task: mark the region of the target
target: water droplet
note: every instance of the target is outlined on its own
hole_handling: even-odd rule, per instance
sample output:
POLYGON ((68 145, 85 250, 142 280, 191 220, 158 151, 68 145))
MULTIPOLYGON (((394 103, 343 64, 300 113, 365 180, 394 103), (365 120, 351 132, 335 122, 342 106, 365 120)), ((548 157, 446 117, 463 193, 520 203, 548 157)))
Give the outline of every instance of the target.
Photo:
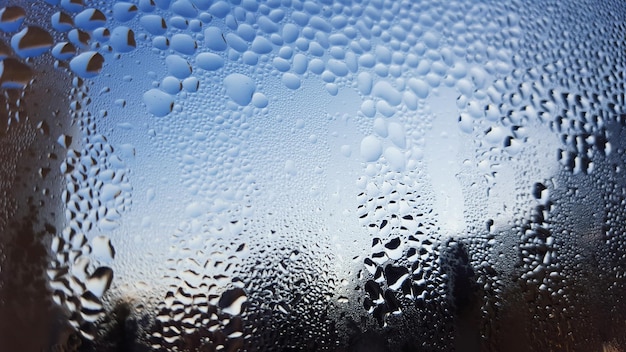
POLYGON ((191 75, 192 69, 191 65, 183 58, 177 55, 168 55, 166 58, 166 65, 169 73, 175 77, 181 79, 183 79, 191 75))
POLYGON ((33 71, 27 64, 23 63, 16 59, 8 58, 0 61, 0 88, 9 89, 22 89, 26 87, 33 78, 33 71))
POLYGON ((110 43, 113 49, 118 52, 123 53, 129 52, 135 49, 137 45, 135 40, 135 36, 133 31, 129 28, 124 26, 118 26, 111 31, 110 43))
POLYGON ((392 106, 396 106, 400 104, 402 100, 402 96, 399 91, 392 86, 386 81, 378 81, 374 86, 372 90, 372 94, 377 97, 383 99, 392 106))
POLYGON ((100 10, 94 9, 86 9, 78 13, 74 18, 74 22, 77 27, 84 30, 93 30, 97 28, 105 25, 107 19, 105 15, 100 10))
POLYGON ((171 4, 170 9, 175 13, 179 15, 184 17, 191 18, 196 17, 198 13, 198 9, 196 7, 191 1, 187 0, 176 0, 171 4))
POLYGON ((97 236, 91 241, 92 247, 92 254, 97 258, 103 260, 113 260, 115 256, 115 251, 112 245, 109 237, 105 236, 97 236))
POLYGON ((92 51, 88 51, 77 56, 73 58, 70 62, 70 66, 71 70, 79 76, 83 78, 91 78, 97 76, 100 72, 104 63, 104 57, 100 53, 92 51))
POLYGON ((126 2, 118 2, 113 5, 113 18, 120 22, 125 22, 129 21, 134 18, 137 13, 138 9, 136 5, 132 3, 126 2))
POLYGON ((361 72, 357 77, 357 86, 362 95, 366 95, 366 96, 370 94, 372 90, 373 84, 373 79, 370 73, 366 72, 361 72))
POLYGON ((74 24, 72 17, 67 14, 63 12, 57 12, 51 16, 51 22, 54 29, 60 32, 67 32, 73 28, 74 24))
POLYGON ((53 47, 51 51, 52 55, 56 58, 60 60, 68 60, 72 58, 76 53, 76 49, 75 46, 70 43, 66 42, 60 42, 53 47))
POLYGON ((161 16, 157 15, 145 15, 140 18, 140 22, 143 27, 151 34, 156 35, 161 35, 165 33, 167 29, 167 25, 165 21, 161 16))
POLYGON ((201 68, 205 70, 212 71, 218 70, 224 66, 224 59, 220 56, 216 54, 210 53, 201 53, 196 56, 196 64, 201 68))
POLYGON ((259 36, 254 39, 251 45, 251 50, 257 54, 266 54, 271 52, 273 48, 273 46, 271 42, 267 39, 259 36))
POLYGON ((406 148, 406 137, 404 127, 400 124, 396 122, 390 122, 387 127, 389 139, 398 147, 402 149, 406 148))
POLYGON ((295 42, 295 41, 299 36, 300 35, 298 26, 292 23, 286 23, 282 28, 282 37, 284 41, 284 42, 289 44, 295 42))
POLYGON ((225 313, 235 316, 235 315, 239 315, 243 312, 244 308, 244 304, 247 300, 247 297, 243 289, 237 288, 223 292, 221 296, 218 303, 219 308, 225 313))
POLYGON ((390 165, 391 169, 397 172, 401 172, 405 170, 406 162, 406 157, 402 151, 395 147, 389 147, 385 149, 384 154, 385 159, 388 163, 390 165))
POLYGON ((169 94, 174 95, 181 91, 182 87, 181 81, 175 77, 171 76, 166 76, 162 81, 160 87, 163 91, 169 94))
POLYGON ((235 73, 227 76, 224 80, 224 86, 226 90, 226 94, 234 101, 238 104, 244 106, 249 104, 256 89, 254 81, 249 77, 242 74, 235 73))
POLYGON ((84 6, 83 0, 61 0, 60 3, 62 7, 66 10, 70 12, 79 12, 84 6))
POLYGON ((8 32, 12 32, 17 30, 22 24, 26 16, 26 11, 22 7, 16 6, 8 6, 0 9, 0 31, 8 32))
POLYGON ((209 209, 208 204, 207 204, 203 202, 192 202, 186 206, 185 209, 185 216, 193 218, 196 218, 201 216, 206 213, 209 209))
POLYGON ((227 44, 232 48, 238 52, 242 53, 246 51, 248 48, 248 44, 241 37, 234 33, 228 33, 225 37, 227 44))
POLYGON ((299 88, 301 84, 300 78, 294 74, 290 73, 284 73, 282 76, 282 81, 285 86, 290 89, 294 90, 299 88))
POLYGON ((11 39, 11 45, 15 53, 21 57, 29 57, 38 56, 46 52, 53 44, 53 38, 47 31, 39 27, 33 26, 29 26, 13 36, 11 39))
POLYGON ((173 96, 165 92, 158 89, 150 89, 149 91, 145 92, 143 96, 143 100, 147 107, 149 112, 153 114, 158 117, 162 117, 167 115, 172 111, 174 104, 174 100, 173 96))
POLYGON ((86 283, 86 288, 97 297, 100 299, 109 288, 113 279, 113 270, 108 267, 98 267, 94 272, 88 279, 86 283))
POLYGON ((204 30, 205 39, 205 43, 206 47, 212 50, 217 51, 222 51, 227 48, 227 44, 225 38, 221 29, 215 26, 211 26, 204 30))
POLYGON ((63 147, 63 148, 68 149, 72 142, 72 137, 67 135, 62 135, 64 134, 60 135, 58 139, 57 138, 57 143, 63 147))
POLYGON ((176 34, 172 36, 171 41, 170 48, 178 52, 183 54, 190 55, 194 54, 197 48, 197 44, 191 36, 187 34, 176 34))
POLYGON ((263 93, 257 92, 253 94, 252 99, 252 103, 255 107, 260 108, 266 108, 269 102, 268 99, 263 93))
POLYGON ((382 154, 382 143, 377 137, 369 135, 362 139, 360 147, 360 153, 362 158, 367 162, 374 162, 378 160, 382 154))
POLYGON ((198 91, 200 84, 199 80, 195 77, 189 77, 185 79, 184 79, 182 83, 182 87, 188 92, 194 92, 198 91))

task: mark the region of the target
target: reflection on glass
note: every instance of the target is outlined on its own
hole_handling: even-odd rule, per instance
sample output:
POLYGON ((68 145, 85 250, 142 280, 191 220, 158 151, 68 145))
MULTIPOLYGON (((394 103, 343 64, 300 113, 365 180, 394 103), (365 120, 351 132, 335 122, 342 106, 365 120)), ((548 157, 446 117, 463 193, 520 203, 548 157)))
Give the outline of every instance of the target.
POLYGON ((567 351, 622 351, 626 346, 625 143, 626 5, 620 1, 462 1, 136 0, 122 1, 56 0, 5 0, 0 7, 0 346, 9 350, 97 351, 567 351))

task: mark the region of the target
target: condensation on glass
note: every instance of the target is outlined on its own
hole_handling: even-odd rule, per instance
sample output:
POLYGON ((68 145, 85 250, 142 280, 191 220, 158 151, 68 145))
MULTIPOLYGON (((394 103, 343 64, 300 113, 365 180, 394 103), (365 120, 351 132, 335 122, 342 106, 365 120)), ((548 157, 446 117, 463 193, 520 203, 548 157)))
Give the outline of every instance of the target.
POLYGON ((61 0, 3 0, 0 5, 0 341, 3 350, 102 351, 566 351, 623 351, 626 347, 626 140, 626 4, 621 1, 461 1, 137 0, 119 1, 61 0))

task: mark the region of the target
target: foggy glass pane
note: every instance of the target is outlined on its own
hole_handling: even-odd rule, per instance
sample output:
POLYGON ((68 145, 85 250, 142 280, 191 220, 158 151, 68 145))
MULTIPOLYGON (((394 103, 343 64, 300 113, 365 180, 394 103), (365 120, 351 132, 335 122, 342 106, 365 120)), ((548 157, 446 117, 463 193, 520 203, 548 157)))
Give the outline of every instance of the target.
POLYGON ((0 351, 624 351, 626 347, 626 87, 626 4, 622 1, 557 1, 217 0, 1 0, 0 13, 0 351))

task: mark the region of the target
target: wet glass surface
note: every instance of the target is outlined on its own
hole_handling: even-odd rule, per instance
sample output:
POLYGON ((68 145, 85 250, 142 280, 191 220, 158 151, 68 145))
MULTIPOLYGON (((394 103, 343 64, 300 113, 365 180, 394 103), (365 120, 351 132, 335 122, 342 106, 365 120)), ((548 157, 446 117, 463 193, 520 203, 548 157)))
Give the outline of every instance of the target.
POLYGON ((454 1, 142 0, 130 1, 48 0, 2 0, 0 12, 0 351, 623 351, 626 347, 626 179, 624 175, 626 119, 626 4, 622 1, 454 1))

